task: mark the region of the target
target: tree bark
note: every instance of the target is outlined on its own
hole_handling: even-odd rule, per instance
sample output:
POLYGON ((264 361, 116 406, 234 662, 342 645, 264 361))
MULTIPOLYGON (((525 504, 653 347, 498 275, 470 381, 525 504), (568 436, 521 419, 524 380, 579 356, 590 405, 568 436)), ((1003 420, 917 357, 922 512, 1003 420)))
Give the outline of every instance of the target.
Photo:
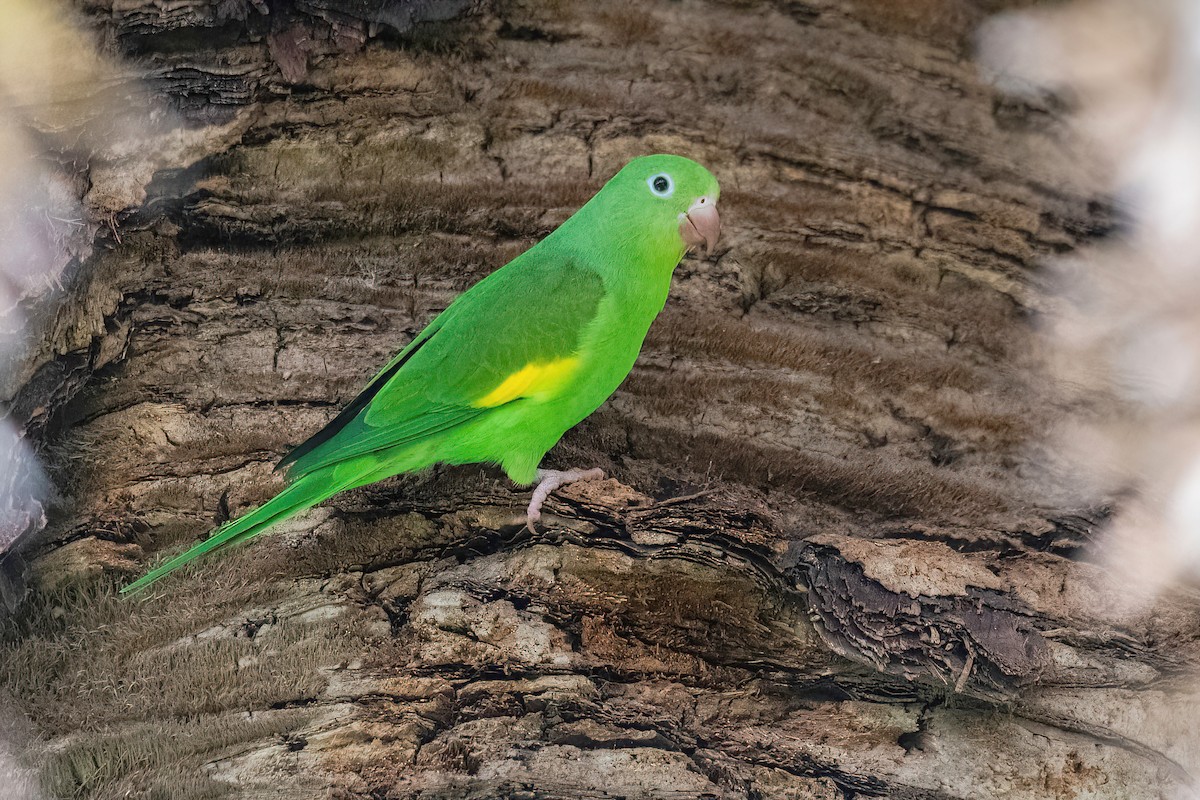
MULTIPOLYGON (((134 201, 106 211, 83 195, 95 238, 72 274, 60 310, 43 324, 8 400, 11 415, 38 441, 58 492, 45 530, 21 549, 32 565, 25 605, 5 623, 0 685, 27 721, 19 749, 50 797, 635 798, 1151 798, 1184 796, 1200 763, 1194 725, 1200 702, 1186 675, 1200 654, 1197 597, 1178 592, 1136 606, 1087 558, 1113 500, 1082 487, 1046 432, 1072 416, 1111 413, 1106 403, 1053 380, 1035 324, 1056 306, 1045 262, 1113 226, 1083 149, 1068 136, 1057 100, 1015 101, 990 86, 970 61, 970 31, 1001 3, 863 0, 762 3, 380 3, 88 0, 90 28, 146 75, 146 102, 170 107, 189 147, 159 150, 134 201), (116 586, 276 492, 275 461, 329 419, 381 364, 462 290, 552 230, 633 155, 672 151, 702 160, 721 180, 725 237, 712 259, 686 258, 634 371, 616 395, 549 454, 548 466, 602 466, 614 479, 558 491, 537 535, 520 525, 525 492, 488 467, 445 468, 347 493, 228 556, 206 560, 134 602, 115 597, 116 586)), ((91 174, 88 193, 130 180, 126 169, 91 174)))

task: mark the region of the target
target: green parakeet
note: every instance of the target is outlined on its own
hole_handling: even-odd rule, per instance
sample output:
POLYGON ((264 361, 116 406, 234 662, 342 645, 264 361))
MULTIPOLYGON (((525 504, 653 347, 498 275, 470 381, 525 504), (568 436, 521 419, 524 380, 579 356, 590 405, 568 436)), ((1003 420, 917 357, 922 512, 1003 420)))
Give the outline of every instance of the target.
POLYGON ((673 270, 689 247, 702 245, 710 252, 719 235, 718 182, 708 170, 691 160, 673 155, 652 155, 633 160, 608 181, 590 201, 543 240, 463 293, 384 367, 334 420, 279 462, 289 484, 267 503, 216 530, 210 537, 122 589, 133 593, 203 554, 247 540, 275 524, 342 491, 436 464, 495 463, 518 485, 538 482, 527 511, 528 524, 535 524, 548 493, 567 482, 604 478, 601 470, 539 470, 540 460, 565 432, 589 415, 614 392, 633 366, 649 327, 664 306, 673 270))

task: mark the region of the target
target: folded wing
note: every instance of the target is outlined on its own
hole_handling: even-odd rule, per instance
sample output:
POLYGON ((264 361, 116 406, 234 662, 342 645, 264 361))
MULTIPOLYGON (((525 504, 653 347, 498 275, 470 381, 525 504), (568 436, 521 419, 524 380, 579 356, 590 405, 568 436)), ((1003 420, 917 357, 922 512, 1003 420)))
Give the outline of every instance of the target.
POLYGON ((370 381, 334 420, 279 462, 291 481, 313 471, 370 452, 411 445, 464 424, 501 406, 567 383, 577 365, 586 330, 594 322, 604 289, 599 275, 573 259, 540 257, 536 247, 483 280, 459 297, 370 381))

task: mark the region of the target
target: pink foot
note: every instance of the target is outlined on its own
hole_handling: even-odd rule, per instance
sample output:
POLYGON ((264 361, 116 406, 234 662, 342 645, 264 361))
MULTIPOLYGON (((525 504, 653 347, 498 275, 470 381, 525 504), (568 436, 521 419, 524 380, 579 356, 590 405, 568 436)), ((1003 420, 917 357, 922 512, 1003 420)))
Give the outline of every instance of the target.
POLYGON ((603 470, 596 468, 585 470, 574 469, 564 471, 538 469, 537 474, 538 484, 535 488, 528 507, 526 527, 532 532, 536 532, 534 525, 541 519, 541 508, 543 503, 553 491, 562 486, 571 483, 581 481, 604 480, 606 476, 603 470))

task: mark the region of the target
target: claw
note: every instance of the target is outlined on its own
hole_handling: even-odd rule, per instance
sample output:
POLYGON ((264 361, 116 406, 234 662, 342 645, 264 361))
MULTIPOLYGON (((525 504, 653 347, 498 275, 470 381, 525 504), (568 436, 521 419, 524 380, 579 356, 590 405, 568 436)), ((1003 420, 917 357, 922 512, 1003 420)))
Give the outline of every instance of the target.
POLYGON ((607 477, 604 471, 598 468, 584 470, 575 469, 563 471, 538 469, 537 474, 538 483, 533 492, 527 511, 525 527, 533 534, 537 534, 536 523, 541 519, 541 507, 550 494, 559 487, 567 484, 582 481, 603 480, 607 477))

